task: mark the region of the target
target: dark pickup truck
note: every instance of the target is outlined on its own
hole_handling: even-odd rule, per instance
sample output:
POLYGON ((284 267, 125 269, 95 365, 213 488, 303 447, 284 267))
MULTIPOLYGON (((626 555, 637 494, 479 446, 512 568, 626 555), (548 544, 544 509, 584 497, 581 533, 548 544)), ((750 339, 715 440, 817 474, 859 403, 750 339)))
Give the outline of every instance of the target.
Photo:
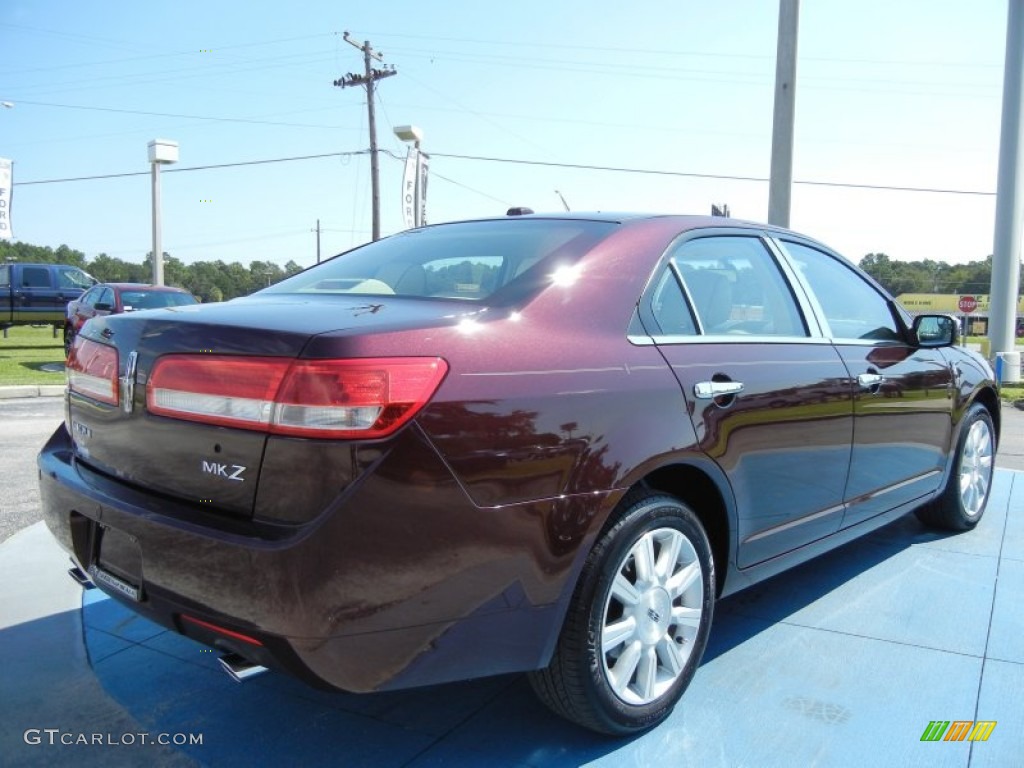
POLYGON ((68 265, 50 264, 11 263, 0 265, 0 329, 13 325, 46 324, 63 327, 66 317, 66 304, 76 298, 97 281, 80 268, 68 265))

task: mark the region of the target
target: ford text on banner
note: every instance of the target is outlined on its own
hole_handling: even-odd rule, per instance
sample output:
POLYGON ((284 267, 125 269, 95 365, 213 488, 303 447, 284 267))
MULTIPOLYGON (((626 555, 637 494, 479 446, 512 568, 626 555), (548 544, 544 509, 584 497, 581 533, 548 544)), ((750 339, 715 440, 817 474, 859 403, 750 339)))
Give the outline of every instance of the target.
POLYGON ((402 183, 402 208, 404 225, 407 230, 413 228, 417 225, 416 218, 417 203, 416 198, 417 172, 417 163, 419 152, 416 148, 410 147, 407 154, 402 183))
POLYGON ((418 198, 419 206, 419 213, 418 226, 424 226, 427 224, 426 209, 429 156, 429 155, 421 152, 419 158, 419 177, 418 181, 419 185, 419 194, 418 198))
POLYGON ((13 240, 11 216, 12 174, 12 160, 0 157, 0 239, 13 240))

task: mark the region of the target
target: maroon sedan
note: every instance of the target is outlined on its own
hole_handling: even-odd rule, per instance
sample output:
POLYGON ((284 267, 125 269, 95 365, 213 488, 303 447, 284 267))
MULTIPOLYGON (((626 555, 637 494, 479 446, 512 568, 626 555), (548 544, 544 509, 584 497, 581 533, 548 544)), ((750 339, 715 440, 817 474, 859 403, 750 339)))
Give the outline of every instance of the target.
POLYGON ((148 309, 189 305, 197 303, 197 299, 193 295, 181 288, 134 283, 101 283, 91 287, 77 299, 68 303, 64 331, 65 355, 69 352, 73 340, 86 321, 92 317, 148 309))
POLYGON ((628 734, 666 718, 695 673, 709 635, 715 601, 914 511, 925 524, 962 531, 977 525, 989 495, 999 423, 997 390, 987 362, 956 344, 956 322, 940 314, 912 318, 864 274, 823 245, 788 231, 718 218, 670 216, 527 215, 414 229, 353 250, 246 298, 181 311, 95 318, 75 339, 69 360, 68 417, 39 455, 43 510, 49 527, 77 564, 77 574, 155 621, 227 653, 224 664, 239 677, 263 666, 286 670, 311 682, 357 692, 388 690, 525 670, 541 698, 556 712, 599 732, 628 734))

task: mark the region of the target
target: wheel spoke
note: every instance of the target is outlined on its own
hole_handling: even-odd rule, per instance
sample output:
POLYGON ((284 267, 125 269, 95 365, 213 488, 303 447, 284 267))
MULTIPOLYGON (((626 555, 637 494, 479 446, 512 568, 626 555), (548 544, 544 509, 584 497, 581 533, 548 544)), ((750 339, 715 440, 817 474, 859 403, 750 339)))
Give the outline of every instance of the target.
POLYGON ((679 625, 695 630, 699 627, 702 615, 702 609, 680 606, 672 608, 672 619, 673 623, 679 625))
POLYGON ((632 617, 627 618, 605 626, 602 632, 601 644, 603 653, 609 653, 626 641, 632 638, 636 629, 636 620, 632 617))
POLYGON ((657 645, 657 651, 658 657, 662 665, 673 679, 680 674, 683 668, 685 661, 681 647, 670 637, 666 636, 657 645))
POLYGON ((701 571, 699 563, 693 562, 682 568, 677 572, 666 582, 665 587, 669 593, 673 600, 679 597, 687 591, 697 581, 701 578, 701 571))
POLYGON ((625 605, 630 606, 636 605, 640 599, 640 594, 634 584, 629 581, 626 577, 619 573, 614 580, 611 591, 611 596, 625 605))
POLYGON ((669 581, 677 564, 683 541, 683 537, 674 532, 668 537, 668 541, 664 542, 655 567, 659 583, 666 585, 669 581))
POLYGON ((653 538, 650 534, 646 534, 637 542, 632 551, 638 582, 652 583, 655 577, 655 562, 653 544, 653 538))
POLYGON ((652 700, 655 696, 655 688, 657 680, 658 658, 654 647, 649 647, 644 650, 638 665, 636 685, 638 695, 644 700, 652 700))
POLYGON ((641 658, 642 646, 638 640, 628 645, 609 670, 609 677, 612 688, 621 696, 625 693, 641 658))

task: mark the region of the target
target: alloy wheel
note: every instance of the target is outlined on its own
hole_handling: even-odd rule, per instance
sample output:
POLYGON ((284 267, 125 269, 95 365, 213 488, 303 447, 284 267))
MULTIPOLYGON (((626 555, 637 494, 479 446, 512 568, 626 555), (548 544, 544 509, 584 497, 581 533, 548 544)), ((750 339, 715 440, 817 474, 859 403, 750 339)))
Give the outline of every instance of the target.
POLYGON ((694 648, 703 613, 703 575, 700 561, 693 545, 684 534, 673 528, 661 528, 643 533, 619 565, 609 591, 604 607, 600 648, 604 670, 608 683, 618 698, 629 705, 645 705, 663 696, 681 675, 694 648))

